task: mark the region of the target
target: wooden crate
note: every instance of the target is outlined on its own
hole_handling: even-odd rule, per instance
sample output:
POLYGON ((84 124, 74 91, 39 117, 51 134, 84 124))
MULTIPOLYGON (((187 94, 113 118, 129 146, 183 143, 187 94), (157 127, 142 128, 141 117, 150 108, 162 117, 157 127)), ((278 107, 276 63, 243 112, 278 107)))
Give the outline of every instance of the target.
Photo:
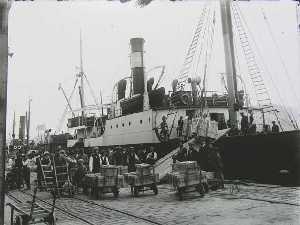
POLYGON ((111 176, 109 177, 116 176, 117 176, 119 171, 119 167, 118 166, 110 165, 104 165, 106 166, 101 166, 100 169, 100 173, 101 175, 106 177, 107 176, 111 176))
POLYGON ((107 177, 100 175, 102 176, 97 176, 97 187, 115 187, 113 186, 120 187, 124 187, 124 177, 123 175, 113 176, 105 176, 107 177))
POLYGON ((118 166, 119 170, 119 175, 124 175, 122 174, 128 173, 128 166, 118 166))
POLYGON ((182 173, 191 172, 198 170, 198 166, 196 161, 184 161, 186 162, 182 162, 174 163, 172 165, 172 172, 178 172, 182 173))
POLYGON ((190 174, 184 174, 177 172, 175 172, 170 174, 170 181, 173 187, 177 188, 178 187, 186 187, 196 185, 200 183, 201 181, 201 176, 199 172, 197 172, 190 174))
POLYGON ((136 171, 137 175, 141 176, 139 175, 144 176, 154 174, 154 170, 153 166, 148 164, 143 163, 141 164, 136 164, 136 171))

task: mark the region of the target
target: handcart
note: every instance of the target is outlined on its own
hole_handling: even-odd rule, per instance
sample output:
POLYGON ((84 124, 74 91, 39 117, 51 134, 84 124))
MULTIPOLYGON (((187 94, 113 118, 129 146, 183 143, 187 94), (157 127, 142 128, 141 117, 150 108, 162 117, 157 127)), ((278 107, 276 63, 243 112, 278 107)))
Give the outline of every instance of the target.
POLYGON ((114 197, 118 197, 120 188, 122 187, 124 183, 124 179, 123 175, 119 175, 120 170, 118 166, 111 165, 107 165, 105 166, 101 166, 100 169, 100 173, 96 175, 96 198, 99 199, 103 198, 104 194, 109 193, 113 193, 114 197))
POLYGON ((181 162, 172 164, 172 171, 170 175, 170 182, 174 189, 176 190, 180 200, 184 199, 183 198, 184 193, 193 192, 199 192, 201 197, 205 196, 204 195, 205 190, 206 191, 202 182, 203 179, 200 168, 198 167, 197 162, 191 161, 187 161, 185 162, 181 162))
POLYGON ((37 168, 41 171, 37 171, 41 173, 41 184, 40 189, 46 191, 53 191, 53 188, 54 190, 56 186, 55 184, 55 180, 54 173, 53 169, 51 165, 46 165, 42 164, 41 159, 39 158, 37 158, 38 164, 41 166, 37 168))
POLYGON ((152 190, 155 195, 159 194, 158 193, 157 183, 159 180, 159 175, 155 173, 155 170, 153 166, 148 164, 137 164, 136 167, 136 172, 133 172, 124 174, 124 177, 127 184, 130 185, 131 190, 131 194, 136 197, 139 195, 139 192, 144 192, 150 190, 152 190))
POLYGON ((36 197, 37 188, 35 188, 34 191, 33 199, 31 203, 21 203, 17 204, 7 203, 6 205, 11 207, 11 213, 10 217, 11 225, 21 225, 36 224, 41 223, 50 225, 54 225, 56 224, 56 220, 54 212, 56 198, 54 194, 53 203, 51 209, 48 209, 40 205, 35 201, 36 197), (17 213, 16 217, 15 214, 15 210, 17 213))
POLYGON ((58 163, 56 161, 54 156, 52 162, 53 163, 53 167, 55 182, 55 190, 57 191, 57 195, 59 196, 64 195, 64 196, 73 197, 75 190, 75 189, 71 182, 70 177, 68 166, 67 162, 64 160, 58 163))

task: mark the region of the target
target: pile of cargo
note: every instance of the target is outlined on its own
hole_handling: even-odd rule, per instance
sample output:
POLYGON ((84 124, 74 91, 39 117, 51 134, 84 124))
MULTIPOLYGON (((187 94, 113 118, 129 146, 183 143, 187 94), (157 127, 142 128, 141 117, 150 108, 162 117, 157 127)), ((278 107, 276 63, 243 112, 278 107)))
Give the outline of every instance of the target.
POLYGON ((138 192, 143 192, 148 190, 152 190, 156 196, 157 192, 158 194, 157 183, 159 180, 159 174, 155 173, 154 167, 152 165, 146 164, 142 163, 144 164, 137 164, 136 167, 136 172, 124 173, 124 178, 126 183, 131 186, 131 191, 134 196, 138 196, 138 192))
POLYGON ((108 165, 106 166, 101 166, 99 174, 96 174, 97 180, 97 187, 117 187, 119 188, 124 186, 124 179, 123 175, 119 175, 120 170, 118 166, 108 165))
POLYGON ((144 164, 137 164, 136 167, 136 172, 125 173, 124 176, 125 181, 128 185, 135 186, 147 185, 151 184, 156 183, 159 181, 159 176, 156 172, 155 174, 154 168, 152 165, 146 164, 142 163, 144 164))
POLYGON ((187 161, 183 162, 180 162, 172 164, 172 171, 170 175, 171 184, 176 188, 186 187, 190 186, 197 185, 201 182, 201 175, 197 162, 193 161, 187 161))

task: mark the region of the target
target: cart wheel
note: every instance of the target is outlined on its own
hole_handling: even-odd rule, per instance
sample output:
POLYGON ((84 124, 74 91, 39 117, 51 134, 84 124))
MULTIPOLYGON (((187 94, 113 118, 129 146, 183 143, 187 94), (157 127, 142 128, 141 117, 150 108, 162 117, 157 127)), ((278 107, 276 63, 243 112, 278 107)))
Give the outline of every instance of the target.
POLYGON ((183 200, 183 190, 181 188, 177 188, 177 190, 178 196, 180 201, 183 200))
POLYGON ((47 219, 47 224, 50 225, 55 225, 56 223, 56 218, 54 214, 50 214, 48 218, 47 219))
POLYGON ((204 188, 202 184, 200 182, 199 186, 198 184, 196 188, 197 190, 200 194, 201 197, 204 197, 204 188))
POLYGON ((134 187, 134 196, 137 197, 139 193, 139 191, 138 187, 134 187))
POLYGON ((16 220, 15 224, 18 225, 28 225, 29 223, 28 224, 28 219, 24 218, 25 217, 21 215, 17 215, 19 216, 16 216, 16 220))
POLYGON ((113 193, 115 198, 117 198, 119 195, 119 191, 116 187, 113 193))
POLYGON ((153 192, 156 196, 158 194, 158 190, 157 185, 153 185, 152 190, 153 188, 153 192))
POLYGON ((206 183, 203 183, 205 193, 208 193, 209 192, 209 188, 208 183, 204 182, 206 183))

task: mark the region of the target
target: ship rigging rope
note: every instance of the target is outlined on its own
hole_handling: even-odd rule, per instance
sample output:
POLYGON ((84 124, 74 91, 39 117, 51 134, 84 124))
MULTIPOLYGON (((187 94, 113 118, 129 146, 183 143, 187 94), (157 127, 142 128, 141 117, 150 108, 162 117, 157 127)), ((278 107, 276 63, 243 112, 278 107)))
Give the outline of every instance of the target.
POLYGON ((201 30, 203 30, 200 46, 198 47, 199 49, 198 53, 197 60, 194 61, 194 65, 193 65, 195 69, 194 71, 194 75, 198 74, 197 73, 201 58, 205 40, 207 31, 209 26, 210 20, 210 15, 211 7, 209 7, 209 9, 207 13, 205 13, 209 16, 206 16, 206 19, 204 24, 202 28, 204 28, 201 30))
MULTIPOLYGON (((280 102, 284 102, 278 88, 275 83, 268 68, 260 51, 260 49, 259 49, 253 34, 243 14, 241 9, 238 4, 234 4, 233 7, 237 7, 236 8, 239 12, 239 14, 247 29, 250 37, 252 39, 255 49, 256 47, 257 53, 258 55, 261 60, 263 66, 265 70, 265 72, 269 77, 272 83, 279 98, 280 102)), ((291 116, 286 107, 283 103, 282 106, 284 110, 288 116, 293 126, 294 126, 292 120, 291 116)), ((276 112, 274 112, 275 117, 276 117, 278 122, 281 122, 279 121, 278 120, 278 116, 276 112)))
MULTIPOLYGON (((300 107, 300 101, 298 97, 292 84, 292 81, 289 73, 285 63, 280 53, 280 49, 278 45, 278 43, 276 39, 270 23, 263 8, 261 6, 261 11, 263 15, 264 21, 265 21, 269 32, 273 42, 274 42, 275 47, 278 54, 278 56, 282 65, 287 78, 294 96, 295 96, 297 102, 299 107, 300 107)), ((295 124, 293 124, 298 130, 298 125, 292 112, 291 113, 291 114, 294 120, 295 124)))
MULTIPOLYGON (((57 132, 60 132, 63 121, 64 120, 69 108, 68 104, 67 104, 61 118, 57 127, 57 132)), ((78 81, 78 76, 75 81, 75 83, 72 91, 68 99, 69 103, 70 102, 72 98, 76 88, 78 81)))

